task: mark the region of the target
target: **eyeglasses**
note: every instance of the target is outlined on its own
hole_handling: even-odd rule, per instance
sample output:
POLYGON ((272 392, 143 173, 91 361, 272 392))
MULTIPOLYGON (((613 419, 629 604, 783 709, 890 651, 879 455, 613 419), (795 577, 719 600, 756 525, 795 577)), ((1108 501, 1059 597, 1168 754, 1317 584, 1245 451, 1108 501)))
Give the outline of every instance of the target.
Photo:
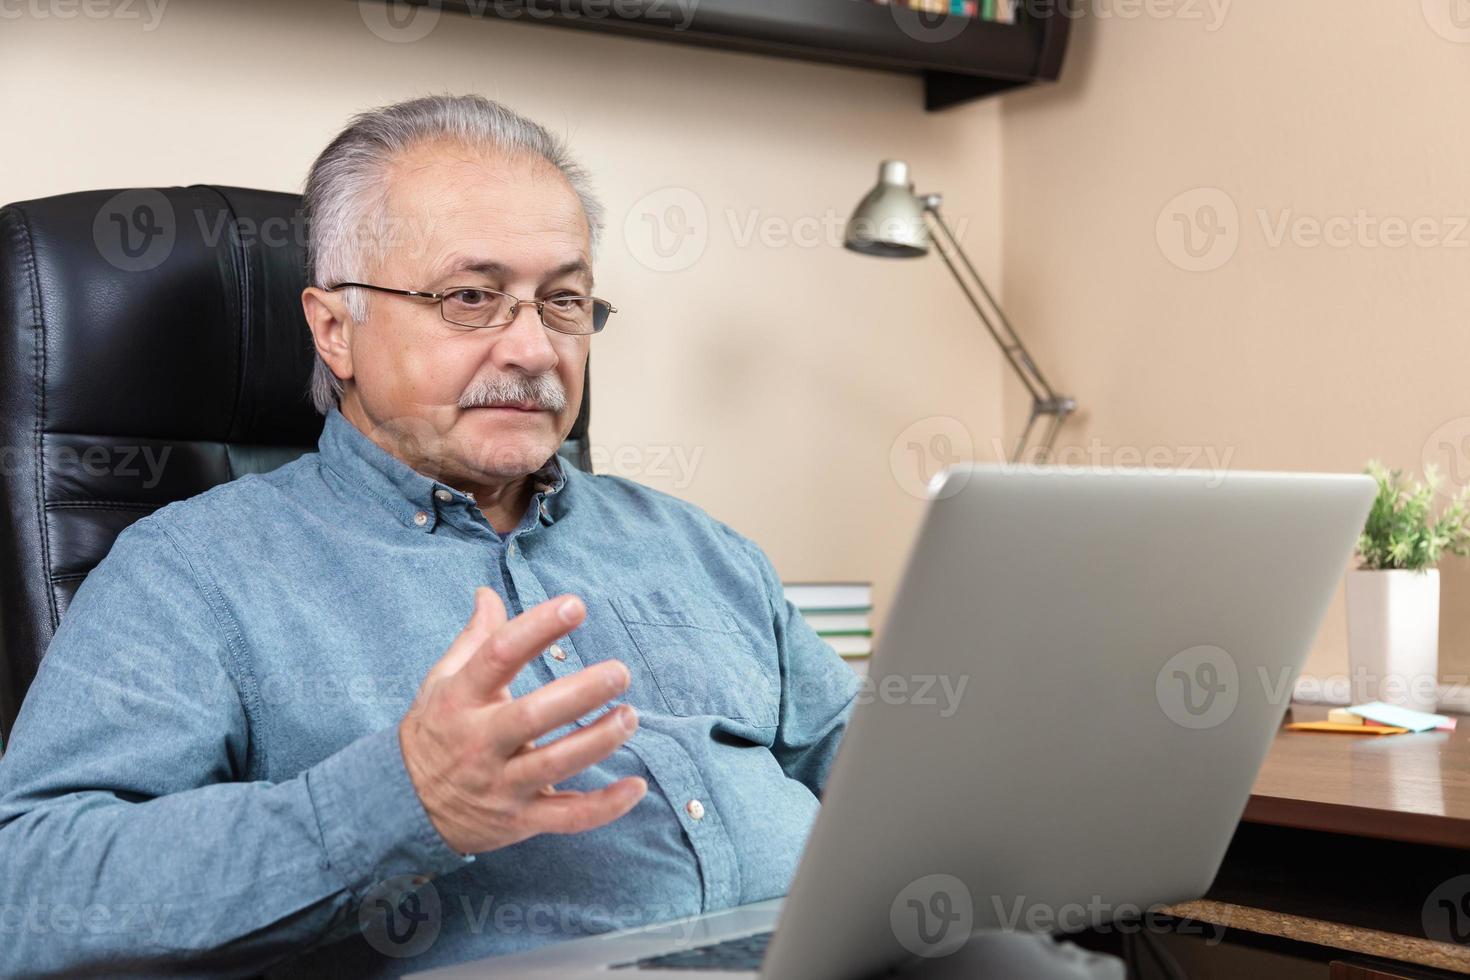
POLYGON ((572 335, 588 335, 600 332, 615 309, 608 301, 589 296, 559 295, 542 300, 523 300, 502 291, 476 286, 450 287, 438 292, 396 289, 357 282, 343 282, 325 288, 330 292, 349 287, 355 287, 397 295, 431 300, 438 303, 443 320, 456 325, 475 328, 489 328, 507 325, 513 322, 522 305, 534 305, 543 325, 552 331, 572 335))

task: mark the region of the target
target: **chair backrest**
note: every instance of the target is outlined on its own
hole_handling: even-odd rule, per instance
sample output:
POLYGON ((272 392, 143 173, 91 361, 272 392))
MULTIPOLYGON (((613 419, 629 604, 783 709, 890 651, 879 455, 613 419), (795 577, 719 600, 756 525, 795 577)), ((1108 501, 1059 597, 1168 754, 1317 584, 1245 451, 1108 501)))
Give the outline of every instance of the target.
MULTIPOLYGON (((306 395, 314 356, 298 298, 304 285, 305 228, 299 195, 198 184, 190 187, 88 191, 17 203, 0 209, 0 528, 0 734, 6 737, 47 647, 74 593, 127 525, 160 507, 243 475, 272 469, 315 447, 323 422, 306 395)), ((590 383, 575 427, 560 454, 586 469, 590 383)))

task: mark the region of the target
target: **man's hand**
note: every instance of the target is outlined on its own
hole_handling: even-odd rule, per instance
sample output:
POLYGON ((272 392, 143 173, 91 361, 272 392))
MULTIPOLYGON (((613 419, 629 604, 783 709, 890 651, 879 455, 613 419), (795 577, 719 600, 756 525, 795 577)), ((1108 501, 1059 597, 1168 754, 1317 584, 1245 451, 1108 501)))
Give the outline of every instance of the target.
POLYGON ((646 793, 646 781, 630 776, 588 793, 556 791, 553 786, 613 754, 637 728, 637 712, 626 704, 556 740, 536 748, 535 740, 585 715, 622 694, 631 679, 624 663, 607 661, 556 680, 517 700, 510 697, 509 685, 522 667, 583 621, 586 607, 573 595, 548 600, 509 620, 497 593, 485 586, 475 592, 475 609, 468 624, 425 678, 413 705, 399 726, 400 745, 408 773, 432 822, 448 845, 464 855, 498 849, 542 833, 576 833, 602 826, 627 813, 646 793))

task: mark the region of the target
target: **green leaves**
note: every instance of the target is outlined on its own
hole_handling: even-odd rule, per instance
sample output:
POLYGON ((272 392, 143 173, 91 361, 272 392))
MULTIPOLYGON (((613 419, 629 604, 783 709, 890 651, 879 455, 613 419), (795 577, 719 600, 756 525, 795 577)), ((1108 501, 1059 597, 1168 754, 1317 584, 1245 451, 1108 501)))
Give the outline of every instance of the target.
POLYGON ((1431 513, 1439 477, 1433 466, 1426 467, 1424 483, 1407 484, 1400 470, 1388 470, 1375 460, 1365 470, 1378 483, 1378 491, 1357 546, 1362 568, 1368 570, 1387 570, 1396 569, 1422 571, 1436 566, 1446 552, 1462 556, 1470 554, 1470 487, 1462 488, 1436 520, 1431 513))

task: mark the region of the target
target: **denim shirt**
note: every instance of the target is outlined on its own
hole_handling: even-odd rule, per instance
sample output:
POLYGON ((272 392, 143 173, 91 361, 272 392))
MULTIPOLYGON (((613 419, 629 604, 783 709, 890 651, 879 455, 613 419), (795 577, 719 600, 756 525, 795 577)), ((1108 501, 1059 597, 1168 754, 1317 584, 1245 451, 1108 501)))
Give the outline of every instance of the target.
POLYGON ((629 481, 548 463, 520 526, 499 536, 467 495, 408 467, 332 410, 315 451, 264 475, 248 475, 136 521, 81 586, 58 628, 0 764, 0 975, 79 969, 287 976, 390 976, 572 937, 725 908, 785 894, 859 685, 856 676, 785 600, 776 572, 756 545, 693 506, 629 481), (522 670, 511 687, 515 697, 606 658, 625 662, 642 724, 626 746, 560 787, 591 790, 630 774, 646 778, 650 791, 626 817, 582 835, 546 835, 468 858, 449 849, 426 815, 404 767, 396 729, 424 676, 467 622, 477 585, 493 586, 513 614, 556 594, 577 593, 589 609, 584 623, 522 670))

